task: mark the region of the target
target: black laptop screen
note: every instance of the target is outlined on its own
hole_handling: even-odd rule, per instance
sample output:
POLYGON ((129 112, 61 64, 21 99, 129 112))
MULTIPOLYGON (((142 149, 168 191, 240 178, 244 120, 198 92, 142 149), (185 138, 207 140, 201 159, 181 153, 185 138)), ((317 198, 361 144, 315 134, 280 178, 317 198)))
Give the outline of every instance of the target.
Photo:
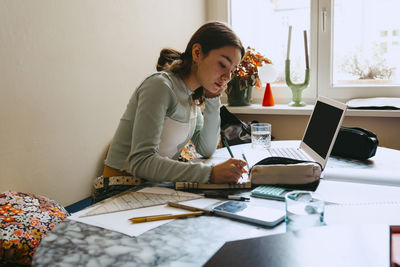
POLYGON ((344 111, 338 108, 319 101, 317 101, 311 118, 304 137, 303 142, 307 145, 323 158, 326 158, 328 151, 342 115, 344 111))

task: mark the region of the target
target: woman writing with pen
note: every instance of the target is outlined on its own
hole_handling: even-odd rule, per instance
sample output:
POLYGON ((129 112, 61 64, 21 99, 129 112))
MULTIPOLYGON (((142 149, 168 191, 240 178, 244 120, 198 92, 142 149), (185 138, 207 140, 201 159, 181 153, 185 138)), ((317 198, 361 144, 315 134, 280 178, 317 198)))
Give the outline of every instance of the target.
MULTIPOLYGON (((226 24, 219 22, 212 22, 203 25, 193 35, 183 53, 170 49, 163 49, 158 60, 157 72, 146 78, 137 88, 131 98, 121 119, 113 139, 105 161, 102 179, 117 176, 131 176, 152 181, 180 181, 206 183, 236 183, 241 176, 246 162, 238 159, 230 159, 222 163, 211 166, 202 163, 182 162, 177 160, 182 150, 189 140, 193 142, 198 153, 205 157, 209 157, 216 151, 220 130, 220 95, 226 87, 231 78, 231 73, 240 62, 244 54, 244 49, 239 38, 226 24), (204 103, 204 113, 202 114, 200 107, 204 103)), ((95 196, 96 200, 110 196, 109 192, 102 190, 100 196, 95 196)))

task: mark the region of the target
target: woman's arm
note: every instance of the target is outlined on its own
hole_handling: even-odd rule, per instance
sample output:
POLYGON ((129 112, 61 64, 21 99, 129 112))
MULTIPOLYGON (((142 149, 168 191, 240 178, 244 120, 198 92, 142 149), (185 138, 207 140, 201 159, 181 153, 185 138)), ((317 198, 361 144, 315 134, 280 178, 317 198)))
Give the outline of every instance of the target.
POLYGON ((206 98, 205 103, 204 118, 199 109, 197 114, 196 128, 192 138, 192 140, 195 145, 196 149, 202 156, 206 157, 210 157, 215 151, 218 143, 220 132, 220 107, 221 103, 220 101, 220 97, 215 97, 213 98, 206 98))
POLYGON ((160 142, 160 138, 165 117, 171 112, 176 104, 175 96, 169 84, 164 79, 153 79, 150 81, 143 83, 136 93, 130 104, 135 105, 136 109, 134 116, 134 121, 132 131, 132 136, 131 149, 128 158, 129 168, 132 174, 138 177, 156 181, 188 181, 205 183, 209 181, 211 173, 212 167, 201 163, 189 163, 179 162, 165 157, 161 157, 158 153, 158 149, 160 142))

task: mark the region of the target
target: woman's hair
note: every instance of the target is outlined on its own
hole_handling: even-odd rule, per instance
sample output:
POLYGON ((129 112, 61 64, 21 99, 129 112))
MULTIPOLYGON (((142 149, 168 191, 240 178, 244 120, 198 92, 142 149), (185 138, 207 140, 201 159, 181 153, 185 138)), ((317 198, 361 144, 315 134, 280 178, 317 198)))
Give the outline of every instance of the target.
MULTIPOLYGON (((157 64, 157 71, 169 70, 184 77, 190 73, 192 64, 192 48, 194 44, 198 43, 202 46, 202 51, 205 56, 212 50, 221 48, 225 46, 233 46, 239 49, 243 58, 245 50, 239 38, 227 24, 220 22, 209 22, 200 27, 192 36, 184 52, 182 53, 174 49, 166 48, 162 49, 157 64)), ((193 99, 200 104, 204 101, 204 95, 203 88, 199 87, 193 94, 193 99)))

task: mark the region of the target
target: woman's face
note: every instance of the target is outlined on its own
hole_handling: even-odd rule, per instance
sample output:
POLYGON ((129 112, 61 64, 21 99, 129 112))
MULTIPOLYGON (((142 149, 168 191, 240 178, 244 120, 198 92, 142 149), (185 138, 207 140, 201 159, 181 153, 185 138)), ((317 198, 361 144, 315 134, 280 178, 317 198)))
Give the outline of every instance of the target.
POLYGON ((231 78, 231 73, 236 67, 240 62, 241 58, 241 54, 240 49, 233 46, 226 46, 216 49, 211 50, 206 56, 203 52, 200 45, 195 44, 193 48, 193 61, 198 65, 193 71, 198 83, 206 90, 213 94, 220 94, 230 80, 231 78))

